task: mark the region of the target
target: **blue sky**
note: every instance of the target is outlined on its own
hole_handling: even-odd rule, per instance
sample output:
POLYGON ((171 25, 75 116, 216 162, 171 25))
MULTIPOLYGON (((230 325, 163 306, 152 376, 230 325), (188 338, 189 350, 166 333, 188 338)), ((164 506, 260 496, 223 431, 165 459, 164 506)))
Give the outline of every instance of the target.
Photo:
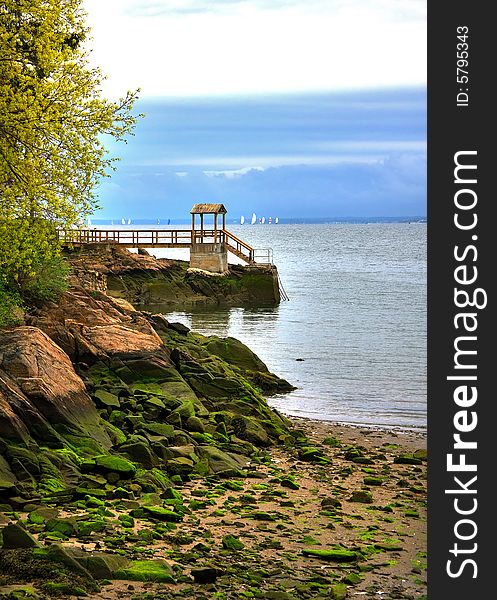
POLYGON ((145 113, 128 145, 108 145, 112 154, 123 157, 111 179, 104 181, 98 192, 102 208, 95 218, 182 218, 194 202, 225 202, 232 218, 253 213, 281 216, 405 216, 426 215, 426 0, 159 0, 84 0, 92 33, 90 60, 108 76, 102 87, 108 97, 122 96, 127 89, 141 88, 137 111, 145 113))

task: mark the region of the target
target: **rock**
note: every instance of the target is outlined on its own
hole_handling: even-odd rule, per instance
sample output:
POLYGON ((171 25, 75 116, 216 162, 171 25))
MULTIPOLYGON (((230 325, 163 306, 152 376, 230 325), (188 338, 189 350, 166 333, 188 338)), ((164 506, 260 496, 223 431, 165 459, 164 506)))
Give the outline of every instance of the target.
POLYGON ((78 562, 83 567, 96 579, 114 579, 116 572, 129 566, 130 560, 123 556, 106 553, 90 553, 82 551, 75 554, 74 557, 78 562))
POLYGON ((234 551, 241 550, 245 547, 243 543, 236 537, 230 534, 226 534, 222 539, 222 547, 225 549, 234 551))
POLYGON ((376 486, 381 486, 384 482, 383 478, 374 476, 365 476, 363 480, 365 485, 376 486))
POLYGON ((175 583, 172 569, 165 560, 134 560, 129 566, 117 569, 114 573, 114 579, 148 582, 167 583, 175 583))
POLYGON ((34 555, 43 558, 50 560, 50 561, 63 564, 72 571, 86 579, 91 580, 93 579, 89 572, 75 559, 71 553, 71 547, 64 547, 58 543, 56 544, 51 544, 50 546, 41 548, 34 550, 34 555))
POLYGON ((281 479, 280 484, 284 488, 285 487, 291 489, 296 490, 300 489, 300 485, 290 478, 285 478, 281 479))
POLYGON ((119 451, 125 454, 134 462, 139 464, 145 468, 149 469, 157 465, 157 459, 153 454, 148 443, 144 442, 137 442, 133 443, 125 443, 120 446, 119 451))
POLYGON ((109 472, 113 472, 117 473, 121 476, 127 478, 132 477, 136 472, 136 466, 132 463, 124 458, 113 455, 101 455, 93 457, 93 459, 82 464, 82 468, 86 471, 94 471, 106 473, 109 472))
POLYGON ((10 524, 2 529, 3 549, 11 549, 30 548, 39 547, 40 543, 28 532, 19 525, 15 524, 10 524))
POLYGON ((394 459, 394 464, 398 464, 421 465, 423 461, 420 457, 416 456, 413 454, 407 453, 405 453, 398 456, 394 459))
POLYGON ((188 327, 181 323, 177 322, 169 322, 168 327, 173 330, 183 335, 187 335, 190 331, 188 327))
POLYGON ((266 446, 270 445, 271 443, 268 433, 258 421, 252 418, 245 416, 238 416, 232 419, 231 424, 236 435, 242 439, 257 445, 266 446))
POLYGON ((349 500, 350 502, 365 503, 369 504, 373 503, 373 497, 370 491, 364 490, 354 490, 349 500))
POLYGON ((191 574, 194 579, 195 583, 203 584, 214 583, 218 576, 218 569, 213 567, 204 567, 202 568, 194 568, 191 570, 191 574))
POLYGON ((69 537, 76 534, 78 530, 77 524, 74 519, 65 519, 51 518, 46 523, 46 530, 50 532, 57 532, 67 537, 69 537))
POLYGON ((346 585, 342 583, 337 583, 339 584, 332 585, 330 590, 331 594, 331 598, 334 600, 345 600, 347 596, 347 587, 346 585))
POLYGON ((93 396, 102 404, 107 407, 113 407, 120 408, 120 402, 118 396, 102 389, 99 389, 94 392, 93 396))
POLYGON ((232 454, 233 453, 228 454, 213 446, 199 445, 196 449, 197 454, 202 458, 207 459, 209 467, 215 474, 224 474, 229 476, 229 474, 238 475, 241 468, 245 467, 247 463, 247 458, 243 456, 232 454))
POLYGON ((12 429, 25 437, 26 430, 36 439, 42 438, 46 432, 52 432, 51 437, 57 437, 52 427, 65 426, 70 428, 74 438, 90 438, 105 450, 111 447, 111 441, 100 421, 99 415, 93 402, 87 393, 83 381, 76 373, 68 356, 42 331, 34 327, 18 327, 13 330, 0 332, 0 378, 4 372, 10 378, 14 378, 19 387, 6 397, 11 407, 7 414, 11 413, 14 406, 17 417, 25 424, 22 429, 14 419, 12 429), (19 397, 18 389, 24 397, 19 397))
POLYGON ((301 553, 305 556, 317 558, 324 561, 331 562, 351 562, 356 561, 358 557, 357 553, 353 551, 343 550, 332 550, 310 549, 304 549, 301 553))
POLYGON ((331 497, 326 497, 322 499, 321 503, 321 507, 326 509, 327 508, 339 508, 341 507, 341 503, 337 498, 331 497))
POLYGON ((182 515, 179 514, 167 509, 157 506, 144 506, 143 509, 148 516, 160 521, 173 522, 180 522, 182 519, 182 515))
POLYGON ((205 433, 205 428, 203 423, 201 419, 195 416, 191 416, 189 417, 188 417, 185 423, 185 427, 188 431, 193 432, 205 433))

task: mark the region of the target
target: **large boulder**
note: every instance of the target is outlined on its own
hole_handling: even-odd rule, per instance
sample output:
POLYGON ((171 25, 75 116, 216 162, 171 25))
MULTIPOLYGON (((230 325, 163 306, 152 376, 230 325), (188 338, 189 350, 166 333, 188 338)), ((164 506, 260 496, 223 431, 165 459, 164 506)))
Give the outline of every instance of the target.
POLYGON ((110 448, 111 441, 102 424, 94 403, 86 391, 84 383, 76 373, 68 357, 47 335, 37 328, 28 326, 0 332, 0 402, 6 410, 0 422, 0 428, 11 426, 10 437, 14 435, 25 440, 27 431, 37 438, 40 434, 39 427, 66 432, 70 432, 72 436, 91 439, 104 448, 110 448), (10 385, 14 379, 17 385, 10 385))
POLYGON ((73 288, 63 294, 56 305, 52 304, 34 311, 28 320, 30 325, 35 325, 44 331, 74 360, 92 361, 110 356, 134 353, 153 352, 161 348, 162 342, 150 323, 128 303, 114 299, 100 292, 89 293, 81 288, 73 288))

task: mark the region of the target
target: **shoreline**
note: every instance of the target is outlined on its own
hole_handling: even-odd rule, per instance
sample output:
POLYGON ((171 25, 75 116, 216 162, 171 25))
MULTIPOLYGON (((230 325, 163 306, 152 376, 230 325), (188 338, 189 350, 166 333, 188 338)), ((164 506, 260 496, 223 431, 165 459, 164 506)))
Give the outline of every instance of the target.
POLYGON ((289 420, 296 423, 302 422, 324 427, 328 426, 330 429, 339 428, 356 430, 376 432, 387 434, 405 435, 410 437, 410 435, 422 438, 427 438, 427 428, 419 429, 413 427, 392 425, 359 424, 340 421, 334 421, 327 419, 318 419, 310 417, 298 416, 287 414, 279 408, 278 412, 285 416, 289 420))

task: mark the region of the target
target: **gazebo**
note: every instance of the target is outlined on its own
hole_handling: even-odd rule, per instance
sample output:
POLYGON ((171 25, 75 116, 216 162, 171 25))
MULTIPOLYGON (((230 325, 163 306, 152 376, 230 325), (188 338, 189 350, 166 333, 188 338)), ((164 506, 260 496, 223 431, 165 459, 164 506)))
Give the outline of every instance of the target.
POLYGON ((192 208, 190 212, 192 216, 192 223, 190 259, 190 267, 205 270, 216 273, 225 273, 228 269, 227 252, 227 248, 225 236, 226 220, 226 215, 227 211, 223 204, 195 204, 192 208), (214 215, 214 224, 213 229, 206 230, 204 227, 204 215, 214 215), (196 215, 200 215, 200 230, 195 230, 195 221, 196 215), (222 215, 222 229, 218 228, 218 215, 222 215))
POLYGON ((216 243, 224 241, 222 233, 220 233, 226 229, 226 216, 227 210, 223 204, 205 203, 207 204, 195 204, 192 208, 190 212, 192 216, 192 244, 204 243, 204 238, 213 238, 215 244, 216 243), (204 215, 214 215, 214 226, 213 230, 204 230, 204 215), (195 229, 195 215, 200 215, 200 229, 198 234, 195 229), (218 215, 222 215, 222 225, 221 232, 219 232, 218 225, 218 215))

